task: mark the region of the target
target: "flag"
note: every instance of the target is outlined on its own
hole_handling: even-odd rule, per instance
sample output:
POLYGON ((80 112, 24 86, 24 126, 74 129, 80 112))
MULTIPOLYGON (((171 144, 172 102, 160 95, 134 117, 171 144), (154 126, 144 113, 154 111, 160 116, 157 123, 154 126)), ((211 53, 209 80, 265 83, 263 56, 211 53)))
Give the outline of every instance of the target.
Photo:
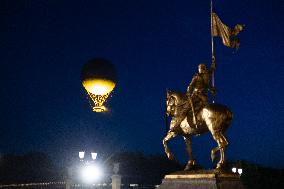
POLYGON ((238 35, 243 29, 244 27, 245 26, 241 24, 237 24, 233 29, 222 23, 222 22, 216 13, 212 13, 212 23, 211 28, 212 36, 216 37, 217 36, 221 37, 223 44, 228 47, 233 48, 238 48, 240 44, 240 43, 239 39, 234 36, 238 35))

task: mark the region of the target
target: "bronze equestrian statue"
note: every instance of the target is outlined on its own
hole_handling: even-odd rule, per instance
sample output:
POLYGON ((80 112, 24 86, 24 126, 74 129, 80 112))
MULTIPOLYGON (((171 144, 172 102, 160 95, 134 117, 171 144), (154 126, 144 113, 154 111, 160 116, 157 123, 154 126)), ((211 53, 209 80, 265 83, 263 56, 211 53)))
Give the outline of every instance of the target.
POLYGON ((194 76, 189 86, 186 94, 177 92, 167 91, 167 108, 166 112, 168 116, 173 116, 170 124, 170 128, 163 140, 165 151, 169 159, 173 159, 173 155, 167 145, 168 141, 179 135, 183 135, 186 146, 186 149, 189 156, 189 160, 184 170, 190 170, 196 163, 192 155, 191 142, 191 137, 194 135, 199 135, 209 131, 212 135, 214 140, 217 142, 218 146, 211 150, 211 158, 213 162, 216 156, 216 152, 220 151, 220 159, 216 167, 217 169, 222 168, 225 162, 225 156, 224 152, 226 147, 229 143, 225 137, 224 133, 232 121, 233 115, 229 108, 223 105, 214 103, 210 104, 208 102, 207 91, 211 91, 215 95, 217 90, 210 84, 210 78, 215 69, 215 65, 212 63, 211 69, 207 70, 205 64, 199 64, 199 73, 194 76))

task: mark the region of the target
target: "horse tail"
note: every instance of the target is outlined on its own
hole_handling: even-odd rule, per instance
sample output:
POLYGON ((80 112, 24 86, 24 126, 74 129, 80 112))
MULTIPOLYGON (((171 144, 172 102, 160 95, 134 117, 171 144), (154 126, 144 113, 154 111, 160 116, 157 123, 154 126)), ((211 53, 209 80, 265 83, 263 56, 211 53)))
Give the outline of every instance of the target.
POLYGON ((166 123, 165 127, 166 125, 165 130, 166 128, 165 133, 167 133, 169 129, 168 121, 167 108, 167 105, 168 107, 167 100, 169 92, 168 88, 167 90, 166 88, 166 97, 165 112, 164 116, 165 120, 165 125, 166 123))
POLYGON ((227 113, 228 117, 229 120, 232 121, 234 116, 234 115, 232 111, 228 109, 227 113))
POLYGON ((227 113, 227 117, 226 124, 230 125, 232 121, 233 117, 233 115, 232 110, 231 112, 228 108, 226 112, 227 113))
POLYGON ((226 107, 225 115, 224 118, 226 118, 222 121, 224 121, 222 128, 222 132, 225 132, 226 131, 228 127, 230 127, 233 117, 233 114, 231 110, 230 112, 230 109, 226 107))

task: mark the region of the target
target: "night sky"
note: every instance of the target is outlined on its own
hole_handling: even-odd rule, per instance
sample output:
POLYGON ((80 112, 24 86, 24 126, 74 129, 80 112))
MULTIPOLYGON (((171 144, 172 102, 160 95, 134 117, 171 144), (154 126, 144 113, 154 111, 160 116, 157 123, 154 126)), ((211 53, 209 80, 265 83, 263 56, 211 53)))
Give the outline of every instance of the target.
MULTIPOLYGON (((1 0, 0 17, 1 24, 0 35, 1 119, 0 142, 0 153, 23 153, 31 151, 42 151, 49 154, 58 161, 65 158, 77 155, 78 150, 94 150, 102 154, 110 154, 121 150, 140 151, 150 154, 163 154, 162 138, 165 134, 165 102, 166 88, 185 92, 192 77, 197 71, 197 65, 202 62, 210 66, 211 56, 210 19, 210 0, 181 1, 159 0, 121 0, 81 1, 1 0), (92 112, 80 81, 81 68, 88 60, 97 57, 107 58, 116 66, 118 78, 116 87, 107 104, 109 113, 96 113, 92 112)), ((283 87, 284 77, 284 23, 284 1, 278 0, 263 1, 237 0, 216 1, 214 3, 214 9, 223 22, 231 27, 238 23, 246 24, 245 30, 239 34, 241 45, 238 51, 223 46, 219 38, 215 38, 217 66, 215 81, 218 94, 214 101, 228 105, 234 113, 234 120, 227 134, 230 145, 227 150, 227 158, 233 160, 247 160, 267 166, 284 168, 284 91, 283 87)), ((204 166, 210 167, 210 149, 217 145, 209 134, 193 138, 193 152, 199 162, 204 166)), ((182 138, 171 141, 170 146, 179 161, 185 162, 187 156, 182 138)))

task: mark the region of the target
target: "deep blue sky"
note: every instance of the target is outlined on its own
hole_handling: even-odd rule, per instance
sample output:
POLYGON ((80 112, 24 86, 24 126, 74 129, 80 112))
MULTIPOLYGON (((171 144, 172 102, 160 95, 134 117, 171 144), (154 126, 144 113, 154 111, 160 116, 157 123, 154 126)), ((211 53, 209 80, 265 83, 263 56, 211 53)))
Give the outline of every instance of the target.
MULTIPOLYGON (((61 1, 19 1, 1 1, 0 17, 1 21, 0 40, 1 114, 0 153, 22 153, 34 150, 48 152, 53 158, 60 153, 60 158, 76 155, 79 149, 95 149, 101 153, 125 150, 135 150, 150 153, 163 153, 162 138, 165 134, 164 106, 166 88, 181 91, 185 91, 200 62, 210 63, 211 52, 210 29, 210 0, 180 1, 158 0, 141 0, 61 1), (116 66, 118 74, 117 86, 108 102, 109 112, 104 114, 93 113, 90 108, 80 81, 80 71, 86 61, 95 57, 103 57, 109 59, 116 66)), ((220 39, 215 38, 217 63, 216 78, 216 87, 218 91, 217 102, 228 105, 234 111, 234 119, 231 127, 226 134, 231 144, 227 151, 228 158, 233 160, 244 159, 268 166, 284 168, 284 92, 283 87, 284 77, 283 54, 284 44, 284 2, 280 0, 260 1, 242 0, 244 1, 228 0, 214 2, 214 9, 225 24, 232 26, 240 22, 247 26, 240 35, 241 45, 237 52, 222 45, 220 39)), ((210 149, 216 145, 209 134, 207 135, 193 138, 193 151, 202 165, 210 166, 210 149)), ((183 161, 187 158, 181 138, 171 142, 171 146, 178 159, 183 161)))

